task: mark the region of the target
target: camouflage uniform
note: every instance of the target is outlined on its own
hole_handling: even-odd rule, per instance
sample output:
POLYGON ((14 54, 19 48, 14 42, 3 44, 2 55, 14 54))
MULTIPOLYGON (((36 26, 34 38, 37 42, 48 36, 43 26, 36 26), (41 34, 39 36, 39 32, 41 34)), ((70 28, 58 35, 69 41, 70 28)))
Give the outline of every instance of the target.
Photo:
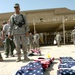
POLYGON ((30 41, 28 36, 27 41, 28 39, 27 45, 27 49, 29 53, 30 50, 30 41))
POLYGON ((15 14, 11 16, 10 19, 10 23, 9 34, 13 34, 14 36, 14 42, 16 47, 17 53, 18 58, 17 59, 19 62, 21 60, 21 56, 20 47, 20 41, 22 41, 22 47, 24 56, 24 60, 28 59, 27 54, 27 38, 25 34, 29 31, 29 27, 26 20, 25 16, 24 16, 20 14, 15 14), (24 17, 25 24, 23 25, 19 24, 21 25, 19 26, 14 23, 14 21, 17 23, 21 22, 24 17), (21 38, 21 39, 20 40, 20 38, 21 38))
POLYGON ((27 49, 28 47, 28 51, 29 53, 30 49, 34 49, 34 45, 33 41, 34 39, 32 33, 30 33, 28 39, 28 44, 27 42, 28 46, 27 49))
POLYGON ((73 31, 72 29, 71 37, 74 44, 75 46, 75 28, 73 31))
POLYGON ((60 46, 61 36, 59 33, 59 31, 56 35, 56 39, 55 37, 57 45, 59 47, 60 46))
POLYGON ((39 48, 39 41, 40 37, 38 33, 37 33, 35 34, 34 35, 34 48, 39 48))
POLYGON ((13 55, 14 47, 13 38, 10 38, 9 40, 8 35, 9 24, 7 23, 3 25, 3 34, 1 35, 5 36, 5 51, 6 57, 7 59, 9 55, 9 51, 12 57, 15 55, 13 55))
POLYGON ((31 49, 34 49, 34 45, 33 40, 34 42, 34 38, 31 32, 29 35, 30 45, 31 49))

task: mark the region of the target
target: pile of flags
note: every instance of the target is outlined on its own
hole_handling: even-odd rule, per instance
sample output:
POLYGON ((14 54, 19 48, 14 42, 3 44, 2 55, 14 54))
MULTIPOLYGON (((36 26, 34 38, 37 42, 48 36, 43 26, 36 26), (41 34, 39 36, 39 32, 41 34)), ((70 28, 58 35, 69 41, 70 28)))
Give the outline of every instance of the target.
POLYGON ((31 56, 42 55, 41 52, 41 50, 37 49, 31 49, 31 53, 28 54, 28 56, 31 56))

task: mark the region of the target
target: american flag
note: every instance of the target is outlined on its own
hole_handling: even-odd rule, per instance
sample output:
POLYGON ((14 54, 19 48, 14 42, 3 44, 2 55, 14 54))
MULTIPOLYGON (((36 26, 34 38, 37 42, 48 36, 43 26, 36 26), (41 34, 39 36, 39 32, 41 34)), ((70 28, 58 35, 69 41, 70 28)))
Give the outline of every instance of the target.
POLYGON ((37 54, 42 52, 38 49, 33 49, 31 50, 33 53, 37 53, 37 54))
POLYGON ((75 75, 75 70, 69 69, 60 69, 59 71, 58 69, 57 75, 75 75))
POLYGON ((57 71, 57 75, 75 75, 75 66, 74 68, 75 64, 75 60, 71 57, 60 57, 60 62, 61 62, 58 67, 60 69, 57 71))
POLYGON ((60 57, 60 62, 63 63, 61 62, 67 63, 65 62, 70 62, 74 61, 75 63, 75 60, 71 57, 60 57))
POLYGON ((69 61, 61 63, 58 65, 58 69, 63 68, 70 68, 74 66, 75 66, 75 61, 73 61, 67 62, 69 61))
POLYGON ((20 70, 17 71, 15 75, 44 75, 43 70, 43 69, 40 62, 31 62, 25 66, 22 66, 20 70))

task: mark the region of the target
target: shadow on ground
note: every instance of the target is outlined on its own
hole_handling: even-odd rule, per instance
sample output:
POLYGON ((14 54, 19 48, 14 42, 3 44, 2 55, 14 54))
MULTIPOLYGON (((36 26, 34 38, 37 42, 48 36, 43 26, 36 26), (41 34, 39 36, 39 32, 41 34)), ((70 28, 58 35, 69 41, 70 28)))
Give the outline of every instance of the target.
POLYGON ((50 67, 46 70, 44 72, 45 75, 50 75, 50 72, 54 70, 53 66, 59 62, 53 62, 50 67))
POLYGON ((9 58, 8 60, 4 60, 1 62, 8 62, 6 63, 11 62, 15 62, 17 60, 14 59, 10 60, 9 58))

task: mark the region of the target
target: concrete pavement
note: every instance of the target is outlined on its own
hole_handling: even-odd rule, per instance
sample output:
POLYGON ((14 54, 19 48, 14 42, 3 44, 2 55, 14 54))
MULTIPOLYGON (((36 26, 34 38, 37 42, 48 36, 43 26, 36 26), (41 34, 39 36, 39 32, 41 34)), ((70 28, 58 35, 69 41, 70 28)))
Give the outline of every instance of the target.
MULTIPOLYGON (((48 52, 52 58, 53 56, 55 58, 54 62, 50 67, 50 69, 49 67, 45 73, 45 75, 57 75, 57 71, 59 62, 59 57, 61 56, 65 56, 63 57, 67 56, 70 56, 74 58, 75 60, 75 46, 73 45, 62 45, 61 47, 53 46, 44 46, 39 49, 42 51, 42 57, 47 57, 48 52)), ((28 63, 30 62, 24 62, 23 59, 23 55, 22 57, 22 61, 21 62, 17 62, 15 61, 17 57, 16 56, 14 57, 5 58, 4 51, 1 51, 2 56, 4 61, 2 62, 0 62, 0 75, 14 75, 15 72, 21 68, 21 66, 23 66, 27 64, 28 63)), ((36 59, 40 56, 31 56, 33 57, 28 57, 31 59, 36 59)), ((15 50, 14 53, 15 55, 15 50)))

